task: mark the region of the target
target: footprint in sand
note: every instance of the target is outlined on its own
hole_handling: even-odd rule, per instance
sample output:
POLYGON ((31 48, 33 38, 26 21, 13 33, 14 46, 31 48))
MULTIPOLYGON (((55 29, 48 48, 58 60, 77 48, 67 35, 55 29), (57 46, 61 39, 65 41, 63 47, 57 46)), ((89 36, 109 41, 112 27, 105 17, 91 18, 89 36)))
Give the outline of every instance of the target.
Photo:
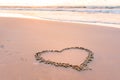
POLYGON ((27 61, 27 59, 22 57, 19 59, 22 61, 27 61))
POLYGON ((1 50, 2 49, 6 47, 4 45, 0 45, 1 50))

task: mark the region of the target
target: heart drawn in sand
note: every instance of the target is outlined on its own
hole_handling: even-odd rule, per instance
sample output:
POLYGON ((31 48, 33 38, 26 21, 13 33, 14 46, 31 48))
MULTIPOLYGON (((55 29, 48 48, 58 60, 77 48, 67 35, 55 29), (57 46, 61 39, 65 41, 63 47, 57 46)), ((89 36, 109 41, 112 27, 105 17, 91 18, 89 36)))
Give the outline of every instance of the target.
POLYGON ((88 63, 90 63, 94 57, 93 56, 93 52, 88 49, 81 47, 72 47, 68 48, 65 48, 59 51, 60 50, 46 50, 36 53, 35 56, 36 60, 40 62, 41 63, 53 65, 57 67, 61 67, 70 68, 77 70, 77 71, 90 70, 87 66, 88 66, 88 63), (60 62, 49 60, 41 56, 44 54, 44 55, 48 53, 51 53, 49 54, 54 53, 52 54, 58 53, 62 53, 66 51, 70 50, 68 51, 73 50, 81 50, 87 52, 87 55, 82 62, 78 65, 76 65, 64 62, 60 62))

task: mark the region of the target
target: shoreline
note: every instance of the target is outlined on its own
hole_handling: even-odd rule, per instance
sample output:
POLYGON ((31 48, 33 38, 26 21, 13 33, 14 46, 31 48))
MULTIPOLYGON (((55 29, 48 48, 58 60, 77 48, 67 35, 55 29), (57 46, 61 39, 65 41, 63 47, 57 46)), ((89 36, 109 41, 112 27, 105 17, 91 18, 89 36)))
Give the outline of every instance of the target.
POLYGON ((95 22, 97 23, 84 22, 79 22, 69 21, 65 21, 52 19, 41 18, 39 17, 27 15, 16 13, 0 13, 0 17, 6 17, 10 18, 8 17, 13 18, 23 18, 30 19, 43 20, 51 21, 60 22, 71 23, 84 24, 92 25, 101 26, 107 27, 120 28, 120 25, 112 24, 99 23, 95 22))

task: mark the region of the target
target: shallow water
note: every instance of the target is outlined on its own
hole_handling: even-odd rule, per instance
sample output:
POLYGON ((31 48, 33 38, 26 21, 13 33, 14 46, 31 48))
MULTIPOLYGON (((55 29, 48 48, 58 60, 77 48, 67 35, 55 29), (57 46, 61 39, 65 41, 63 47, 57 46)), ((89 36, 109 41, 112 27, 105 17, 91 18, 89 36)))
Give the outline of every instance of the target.
POLYGON ((105 26, 114 27, 120 28, 120 9, 119 7, 113 8, 92 8, 88 7, 90 8, 39 8, 33 9, 29 8, 27 9, 21 8, 21 9, 16 8, 10 9, 1 9, 0 12, 0 16, 11 16, 18 17, 16 16, 21 17, 26 16, 32 18, 42 19, 49 20, 61 21, 66 22, 81 23, 93 24, 97 25, 101 25, 105 26))

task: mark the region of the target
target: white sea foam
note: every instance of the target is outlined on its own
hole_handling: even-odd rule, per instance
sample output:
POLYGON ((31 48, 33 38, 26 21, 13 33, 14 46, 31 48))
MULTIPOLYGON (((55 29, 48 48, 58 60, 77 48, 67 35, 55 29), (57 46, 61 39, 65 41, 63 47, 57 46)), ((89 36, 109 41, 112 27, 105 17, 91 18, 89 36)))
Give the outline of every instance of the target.
POLYGON ((45 9, 29 10, 30 9, 24 10, 18 10, 15 12, 7 13, 9 12, 5 13, 6 12, 2 13, 1 11, 0 16, 5 17, 11 17, 26 18, 38 19, 47 20, 58 21, 65 22, 80 23, 87 24, 96 25, 100 25, 108 27, 111 27, 120 28, 120 10, 119 8, 115 9, 88 9, 70 8, 66 9, 62 8, 56 8, 58 9, 54 8, 56 9, 45 9), (17 12, 17 11, 21 11, 22 13, 17 12), (27 14, 26 12, 27 10, 27 14))
POLYGON ((29 16, 21 14, 15 13, 0 13, 0 17, 9 17, 22 18, 29 18, 40 19, 38 18, 33 16, 29 16))

